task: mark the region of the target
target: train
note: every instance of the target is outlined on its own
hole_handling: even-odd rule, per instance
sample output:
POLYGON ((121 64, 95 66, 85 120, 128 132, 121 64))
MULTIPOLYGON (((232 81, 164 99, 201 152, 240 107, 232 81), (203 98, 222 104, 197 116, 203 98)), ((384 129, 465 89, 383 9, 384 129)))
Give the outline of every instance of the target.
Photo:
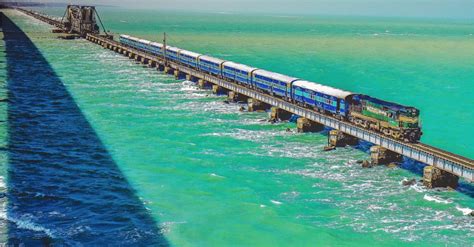
POLYGON ((164 46, 163 44, 133 37, 128 35, 120 35, 119 40, 121 44, 156 56, 163 57, 173 62, 178 63, 223 79, 287 101, 292 103, 344 121, 352 123, 360 127, 371 130, 400 141, 414 143, 418 142, 422 135, 420 119, 420 112, 417 108, 386 101, 366 95, 347 91, 289 76, 221 59, 171 46, 164 46))

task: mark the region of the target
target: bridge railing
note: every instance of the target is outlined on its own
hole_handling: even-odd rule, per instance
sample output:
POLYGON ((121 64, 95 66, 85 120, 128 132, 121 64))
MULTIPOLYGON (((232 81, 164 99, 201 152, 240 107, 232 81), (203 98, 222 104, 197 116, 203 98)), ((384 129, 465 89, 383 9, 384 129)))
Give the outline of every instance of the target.
MULTIPOLYGON (((341 121, 333 117, 321 114, 313 110, 302 107, 286 101, 225 80, 186 66, 168 60, 167 65, 181 72, 204 80, 255 99, 280 108, 286 111, 293 113, 347 134, 383 147, 394 152, 398 153, 415 160, 438 168, 463 178, 470 182, 474 182, 474 161, 421 143, 405 143, 380 134, 370 130, 364 129, 347 122, 341 121)), ((145 53, 132 48, 123 46, 119 42, 107 39, 96 35, 90 34, 88 38, 92 37, 104 43, 129 51, 160 64, 164 64, 162 58, 145 53)))

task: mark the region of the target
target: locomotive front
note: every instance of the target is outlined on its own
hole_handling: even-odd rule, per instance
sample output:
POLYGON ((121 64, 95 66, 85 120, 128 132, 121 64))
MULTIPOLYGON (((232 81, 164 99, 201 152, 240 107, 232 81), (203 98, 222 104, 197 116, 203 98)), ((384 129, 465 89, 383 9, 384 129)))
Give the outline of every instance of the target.
POLYGON ((407 141, 412 142, 416 142, 420 139, 422 134, 419 114, 420 114, 419 110, 413 107, 406 107, 406 108, 400 111, 399 118, 399 125, 402 130, 402 135, 404 140, 407 141))

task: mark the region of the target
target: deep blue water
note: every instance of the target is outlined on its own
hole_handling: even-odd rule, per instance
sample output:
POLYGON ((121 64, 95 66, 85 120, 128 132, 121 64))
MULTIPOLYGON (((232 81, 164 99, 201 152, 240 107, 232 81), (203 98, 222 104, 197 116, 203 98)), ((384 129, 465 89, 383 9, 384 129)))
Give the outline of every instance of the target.
MULTIPOLYGON (((0 214, 0 231, 7 228, 6 241, 12 243, 102 246, 106 245, 245 246, 446 246, 469 246, 474 236, 473 218, 465 214, 474 207, 471 187, 463 183, 459 191, 429 190, 419 184, 404 187, 401 181, 412 178, 420 179, 421 165, 408 161, 395 168, 380 166, 366 171, 355 161, 368 158, 366 142, 357 148, 341 148, 333 152, 321 152, 328 138, 320 133, 304 134, 285 131, 296 126, 290 123, 268 124, 266 113, 239 112, 239 105, 222 103, 223 98, 198 89, 191 83, 177 80, 84 40, 66 41, 57 39, 50 26, 14 11, 5 14, 19 26, 6 19, 5 57, 0 56, 7 83, 8 100, 0 100, 0 120, 5 106, 5 126, 0 126, 0 136, 7 140, 0 151, 0 162, 9 172, 0 175, 0 200, 7 212, 0 214)), ((462 139, 469 128, 471 111, 461 114, 427 97, 418 97, 421 90, 466 102, 471 64, 459 61, 472 56, 467 48, 472 46, 465 25, 447 24, 440 29, 436 23, 389 23, 364 20, 357 22, 304 18, 232 16, 175 14, 110 8, 103 16, 114 31, 128 33, 155 40, 162 29, 172 32, 170 41, 177 46, 290 74, 320 80, 331 85, 386 97, 397 102, 413 103, 424 107, 427 143, 471 154, 467 148, 470 141, 462 139), (454 129, 437 116, 448 114, 451 124, 456 123, 457 131, 445 132, 454 129), (449 35, 447 39, 437 33, 441 30, 449 35), (301 64, 312 64, 308 70, 301 64)))
POLYGON ((95 132, 63 84, 61 80, 32 42, 9 18, 2 14, 7 66, 8 96, 8 131, 9 139, 7 147, 9 157, 8 180, 8 244, 24 243, 28 246, 54 244, 97 246, 128 246, 136 244, 166 246, 167 242, 160 233, 157 222, 150 215, 136 195, 95 132), (30 221, 33 216, 34 211, 34 224, 30 221))

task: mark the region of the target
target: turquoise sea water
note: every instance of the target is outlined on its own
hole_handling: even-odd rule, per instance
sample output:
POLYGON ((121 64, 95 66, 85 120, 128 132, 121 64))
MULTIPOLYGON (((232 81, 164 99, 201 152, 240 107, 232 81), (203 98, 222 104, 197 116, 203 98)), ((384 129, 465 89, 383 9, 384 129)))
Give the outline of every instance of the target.
MULTIPOLYGON (((361 169, 356 160, 369 158, 364 149, 342 148, 334 152, 321 152, 327 140, 325 135, 288 133, 284 130, 295 125, 286 123, 274 125, 261 121, 268 116, 264 113, 243 113, 238 111, 239 106, 223 104, 221 98, 196 89, 192 84, 171 78, 83 40, 71 41, 56 40, 47 25, 15 12, 7 11, 7 15, 27 34, 51 66, 139 199, 171 246, 267 246, 271 245, 318 246, 470 246, 474 240, 473 218, 462 214, 474 207, 470 186, 461 185, 462 193, 449 191, 429 191, 418 185, 407 187, 401 185, 402 179, 419 178, 419 167, 410 163, 403 164, 408 169, 379 167, 369 170, 361 169)), ((473 158, 474 104, 474 30, 472 22, 449 20, 400 20, 394 19, 231 15, 227 14, 165 13, 153 11, 133 11, 117 8, 107 8, 100 11, 107 28, 116 33, 127 33, 158 41, 166 30, 171 45, 223 58, 418 107, 422 112, 424 135, 423 142, 473 158)), ((55 208, 41 211, 32 210, 27 217, 15 216, 16 224, 28 229, 45 233, 55 240, 81 242, 81 237, 88 232, 87 221, 82 225, 68 225, 72 230, 66 232, 61 224, 39 222, 39 218, 55 208)), ((7 211, 1 218, 4 222, 12 220, 7 211)), ((62 15, 58 9, 45 9, 50 13, 62 15)), ((134 238, 141 244, 141 236, 138 232, 134 238)))

